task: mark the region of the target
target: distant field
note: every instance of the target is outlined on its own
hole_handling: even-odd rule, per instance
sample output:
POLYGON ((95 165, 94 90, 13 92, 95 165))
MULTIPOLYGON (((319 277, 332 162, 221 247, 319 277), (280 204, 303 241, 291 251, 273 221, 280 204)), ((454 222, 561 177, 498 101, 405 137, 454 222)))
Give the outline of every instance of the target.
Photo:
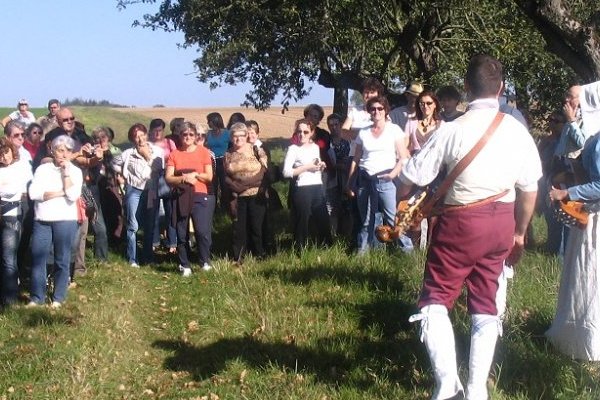
MULTIPOLYGON (((275 108, 265 111, 260 111, 240 107, 220 108, 119 108, 97 107, 72 107, 75 117, 85 125, 87 133, 91 133, 94 128, 101 125, 109 126, 116 132, 116 144, 127 142, 127 131, 132 124, 139 122, 148 125, 152 118, 163 118, 168 125, 170 120, 176 117, 182 117, 193 122, 206 125, 206 115, 211 112, 220 112, 226 125, 231 114, 235 112, 242 112, 247 119, 252 119, 257 121, 261 129, 261 135, 264 139, 286 137, 291 136, 294 121, 303 117, 303 107, 292 107, 283 115, 280 108, 275 108)), ((12 112, 15 108, 0 108, 0 119, 12 112)), ((48 112, 44 109, 36 108, 31 110, 37 118, 48 112)), ((332 111, 332 107, 325 107, 325 116, 329 115, 332 111)), ((326 127, 325 118, 321 126, 326 127)))
MULTIPOLYGON (((292 107, 283 115, 280 108, 275 108, 264 111, 258 111, 254 109, 249 109, 241 107, 231 107, 229 108, 146 108, 124 109, 114 109, 114 110, 125 113, 133 112, 137 114, 146 116, 148 119, 157 118, 163 118, 167 123, 172 119, 178 117, 182 117, 193 122, 198 123, 206 124, 206 115, 212 112, 220 112, 223 118, 226 125, 229 118, 234 112, 241 112, 247 119, 256 120, 261 128, 261 136, 265 138, 290 137, 293 127, 294 121, 303 117, 303 111, 304 107, 292 107)), ((326 116, 332 112, 332 107, 325 107, 325 112, 326 116)), ((320 125, 325 126, 325 119, 320 125)))

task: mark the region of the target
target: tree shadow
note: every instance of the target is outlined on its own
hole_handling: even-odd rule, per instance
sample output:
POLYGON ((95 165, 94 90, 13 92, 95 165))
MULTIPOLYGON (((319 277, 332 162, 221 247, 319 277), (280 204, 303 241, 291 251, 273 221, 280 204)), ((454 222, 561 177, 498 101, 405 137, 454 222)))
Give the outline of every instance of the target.
POLYGON ((330 281, 338 285, 366 285, 371 290, 396 293, 402 292, 403 284, 399 281, 397 276, 376 270, 359 270, 342 263, 335 263, 327 266, 319 266, 313 267, 307 266, 297 269, 286 269, 268 268, 261 271, 261 274, 267 279, 275 277, 288 284, 299 285, 305 285, 315 281, 330 281))
POLYGON ((416 339, 372 341, 359 337, 339 335, 318 340, 314 347, 303 347, 293 343, 275 342, 267 343, 250 336, 220 340, 203 347, 197 347, 180 340, 160 340, 153 343, 153 347, 174 353, 165 359, 163 368, 173 371, 188 371, 194 380, 203 381, 226 370, 229 362, 233 360, 241 361, 249 366, 258 370, 264 370, 274 367, 291 372, 295 371, 304 374, 312 374, 315 380, 325 384, 334 386, 345 385, 365 390, 374 385, 380 380, 381 371, 385 371, 386 378, 391 380, 408 390, 414 390, 414 379, 412 371, 427 368, 419 362, 424 357, 411 355, 419 345, 416 339), (340 347, 354 349, 354 351, 339 351, 340 347))

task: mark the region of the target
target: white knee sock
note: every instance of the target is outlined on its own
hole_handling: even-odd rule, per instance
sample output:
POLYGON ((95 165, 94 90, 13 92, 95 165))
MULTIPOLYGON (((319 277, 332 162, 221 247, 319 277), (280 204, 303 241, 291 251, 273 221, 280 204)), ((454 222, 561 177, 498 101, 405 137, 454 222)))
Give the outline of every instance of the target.
POLYGON ((434 372, 436 384, 432 399, 437 400, 448 399, 463 391, 457 372, 455 343, 454 334, 447 310, 443 305, 430 305, 422 308, 420 314, 413 315, 409 319, 410 322, 421 321, 421 340, 426 346, 434 372))
POLYGON ((496 342, 500 332, 501 323, 499 317, 494 315, 474 314, 472 317, 471 342, 470 347, 469 376, 467 388, 467 400, 488 400, 487 381, 491 365, 494 355, 496 342))

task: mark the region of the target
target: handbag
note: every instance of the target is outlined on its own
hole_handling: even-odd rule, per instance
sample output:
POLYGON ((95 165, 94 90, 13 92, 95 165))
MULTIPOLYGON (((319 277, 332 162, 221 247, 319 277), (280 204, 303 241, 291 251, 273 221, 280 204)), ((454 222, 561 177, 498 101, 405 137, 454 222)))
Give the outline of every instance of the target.
POLYGON ((159 177, 158 182, 158 194, 157 194, 159 198, 170 198, 171 196, 171 192, 172 192, 171 188, 166 181, 165 177, 162 173, 159 177))
MULTIPOLYGON (((490 125, 482 136, 469 152, 463 157, 444 179, 437 188, 435 184, 424 188, 419 188, 409 199, 401 201, 398 203, 394 227, 383 225, 377 226, 375 232, 377 239, 383 242, 390 242, 398 238, 412 228, 419 226, 422 220, 431 216, 440 214, 442 208, 440 203, 454 181, 472 161, 485 145, 496 130, 504 117, 504 113, 498 112, 490 125)), ((480 201, 484 202, 495 199, 506 193, 502 193, 480 201)))
POLYGON ((97 217, 98 213, 98 206, 95 200, 91 191, 85 183, 82 187, 80 199, 81 203, 82 209, 85 210, 85 214, 90 220, 95 221, 97 217))

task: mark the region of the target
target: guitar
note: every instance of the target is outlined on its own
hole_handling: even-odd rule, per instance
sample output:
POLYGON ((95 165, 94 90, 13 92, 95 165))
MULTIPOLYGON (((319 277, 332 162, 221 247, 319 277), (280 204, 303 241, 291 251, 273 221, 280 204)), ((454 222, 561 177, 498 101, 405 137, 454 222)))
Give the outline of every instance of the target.
POLYGON ((394 226, 382 225, 377 226, 375 232, 376 236, 379 241, 388 243, 394 241, 411 229, 418 228, 423 218, 425 218, 423 207, 425 203, 425 199, 430 197, 430 193, 425 189, 421 188, 408 199, 400 201, 397 207, 394 226))

